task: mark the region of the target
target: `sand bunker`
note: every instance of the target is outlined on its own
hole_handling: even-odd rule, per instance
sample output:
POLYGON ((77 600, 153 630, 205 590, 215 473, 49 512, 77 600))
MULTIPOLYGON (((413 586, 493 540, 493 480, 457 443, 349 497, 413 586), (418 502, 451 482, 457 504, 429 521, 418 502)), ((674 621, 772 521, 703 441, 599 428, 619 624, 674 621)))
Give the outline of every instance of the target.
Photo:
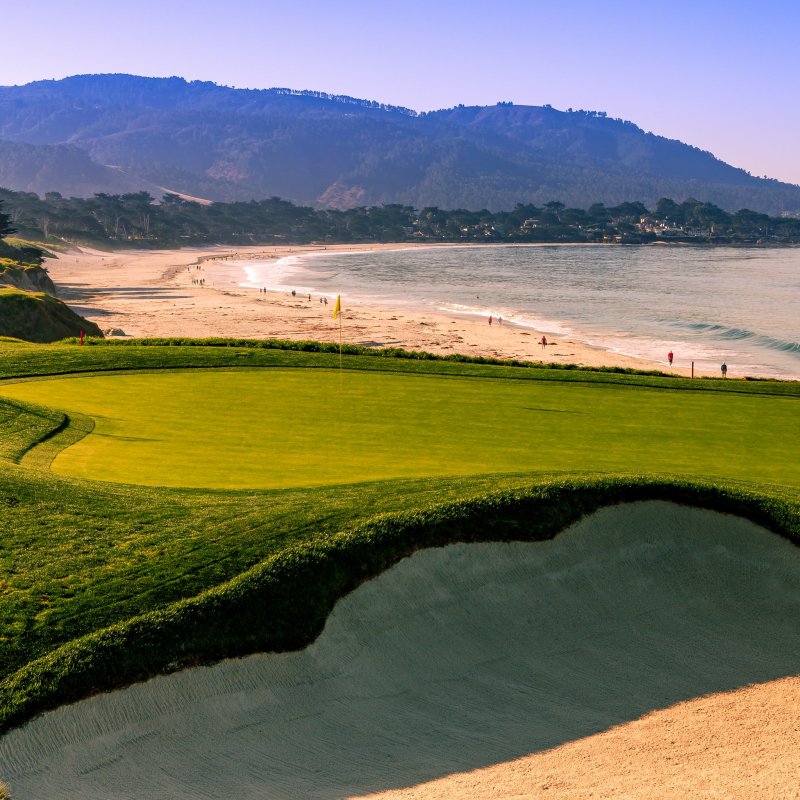
POLYGON ((418 786, 368 795, 371 800, 511 800, 515 798, 546 798, 550 800, 619 800, 684 800, 697 797, 731 800, 787 800, 800 797, 800 726, 797 719, 800 706, 800 678, 794 677, 689 701, 610 730, 550 750, 475 771, 457 774, 418 786))
POLYGON ((215 798, 338 798, 404 787, 517 759, 592 735, 690 698, 800 673, 800 553, 793 545, 742 519, 660 503, 639 503, 599 511, 546 544, 459 545, 420 552, 339 602, 319 640, 301 653, 256 656, 160 678, 49 713, 0 739, 0 768, 16 799, 215 798))

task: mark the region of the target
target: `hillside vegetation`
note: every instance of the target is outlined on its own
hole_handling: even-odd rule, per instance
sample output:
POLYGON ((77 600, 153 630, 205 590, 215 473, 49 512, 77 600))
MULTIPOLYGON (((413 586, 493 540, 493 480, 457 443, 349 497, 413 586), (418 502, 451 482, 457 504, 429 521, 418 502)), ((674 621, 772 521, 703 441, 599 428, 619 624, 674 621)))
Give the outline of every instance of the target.
POLYGON ((582 208, 595 201, 612 206, 631 198, 652 205, 661 197, 698 197, 729 210, 745 207, 771 214, 800 209, 800 187, 752 176, 697 148, 644 131, 629 121, 608 118, 603 112, 509 105, 455 108, 426 113, 353 98, 284 89, 242 90, 177 78, 156 79, 125 75, 85 75, 0 89, 0 140, 5 140, 0 182, 13 189, 56 191, 68 196, 138 190, 153 191, 153 185, 211 200, 247 200, 278 196, 300 204, 340 208, 398 203, 418 207, 511 209, 519 202, 541 204, 553 199, 582 208))
POLYGON ((91 198, 66 198, 51 192, 43 196, 0 189, 0 204, 5 204, 21 233, 36 240, 97 245, 104 247, 168 247, 223 243, 232 245, 301 243, 396 242, 537 243, 548 242, 605 243, 786 244, 800 243, 800 219, 771 217, 745 209, 730 214, 712 204, 689 199, 680 204, 662 197, 651 211, 640 202, 626 202, 610 208, 596 202, 587 209, 569 208, 554 200, 541 207, 520 204, 508 212, 449 210, 393 205, 337 211, 317 210, 274 198, 262 201, 201 204, 168 193, 157 203, 147 192, 119 195, 97 195, 91 198))
POLYGON ((41 292, 52 297, 57 296, 57 290, 45 269, 38 265, 30 264, 23 264, 6 259, 0 258, 0 288, 7 287, 12 287, 26 291, 41 292))
POLYGON ((120 193, 136 191, 146 188, 151 191, 159 191, 157 186, 127 175, 122 171, 96 163, 87 152, 72 144, 52 145, 5 141, 0 140, 0 186, 13 187, 19 190, 44 194, 52 190, 65 189, 71 194, 82 196, 90 196, 95 193, 108 192, 120 193))
POLYGON ((103 337, 97 325, 85 319, 74 312, 63 302, 42 292, 25 291, 11 287, 0 288, 0 335, 35 342, 52 342, 79 335, 82 330, 87 335, 103 337))

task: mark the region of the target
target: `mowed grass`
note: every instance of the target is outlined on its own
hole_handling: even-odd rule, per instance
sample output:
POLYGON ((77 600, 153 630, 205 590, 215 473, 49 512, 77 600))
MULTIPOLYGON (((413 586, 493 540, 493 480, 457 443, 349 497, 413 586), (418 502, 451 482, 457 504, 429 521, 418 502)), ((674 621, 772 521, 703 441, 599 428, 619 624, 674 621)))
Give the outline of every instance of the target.
MULTIPOLYGON (((113 687, 174 666, 252 651, 254 645, 239 645, 238 632, 218 651, 219 638, 272 585, 269 571, 236 612, 218 611, 220 627, 205 640, 206 627, 159 628, 184 601, 214 623, 219 591, 238 597, 238 582, 276 558, 335 565, 346 585, 351 566, 392 551, 396 528, 413 541, 430 527, 449 540, 514 537, 531 529, 553 532, 596 505, 658 496, 750 516, 797 540, 800 385, 786 382, 692 381, 669 377, 376 356, 370 353, 345 354, 343 375, 337 371, 338 353, 290 350, 280 343, 128 343, 124 346, 37 345, 0 341, 0 396, 19 398, 0 402, 0 676, 0 728, 20 701, 28 713, 81 694, 62 694, 54 680, 39 706, 28 698, 26 687, 70 675, 86 692, 113 687), (82 677, 93 657, 71 655, 54 673, 47 659, 63 645, 80 647, 96 633, 162 614, 149 630, 161 645, 137 647, 96 663, 95 679, 82 677), (324 556, 333 542, 360 542, 365 526, 375 526, 361 557, 324 556)), ((324 609, 329 584, 308 585, 290 575, 291 609, 310 598, 324 609)), ((272 607, 260 608, 244 637, 282 617, 272 607)), ((315 616, 302 611, 299 638, 312 634, 315 616)))
POLYGON ((800 433, 800 405, 796 398, 729 392, 703 392, 598 383, 577 384, 564 382, 321 369, 272 368, 62 377, 1 386, 0 395, 94 418, 94 432, 57 455, 52 470, 70 476, 144 485, 222 488, 281 488, 349 483, 372 480, 514 472, 594 472, 680 475, 740 480, 796 487, 800 485, 800 460, 795 449, 800 433))

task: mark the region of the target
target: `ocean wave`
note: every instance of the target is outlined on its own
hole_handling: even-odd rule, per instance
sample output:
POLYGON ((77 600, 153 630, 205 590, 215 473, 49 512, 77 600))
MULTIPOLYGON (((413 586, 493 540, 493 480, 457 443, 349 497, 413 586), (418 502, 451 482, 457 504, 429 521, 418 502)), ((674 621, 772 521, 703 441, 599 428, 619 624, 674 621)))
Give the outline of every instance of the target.
POLYGON ((296 255, 289 255, 277 259, 264 261, 227 261, 227 266, 241 270, 244 280, 237 284, 243 288, 265 288, 269 291, 282 292, 288 292, 294 290, 300 294, 318 293, 316 287, 305 284, 298 280, 300 257, 296 255))
POLYGON ((672 325, 704 335, 709 335, 714 339, 726 341, 747 341, 757 346, 786 353, 800 353, 800 342, 781 339, 747 329, 715 323, 693 323, 672 321, 672 325))
POLYGON ((435 304, 437 310, 452 314, 456 314, 465 316, 492 317, 499 321, 503 321, 524 328, 558 334, 562 336, 575 335, 573 330, 560 321, 539 318, 527 313, 501 306, 476 306, 450 302, 440 302, 435 304))

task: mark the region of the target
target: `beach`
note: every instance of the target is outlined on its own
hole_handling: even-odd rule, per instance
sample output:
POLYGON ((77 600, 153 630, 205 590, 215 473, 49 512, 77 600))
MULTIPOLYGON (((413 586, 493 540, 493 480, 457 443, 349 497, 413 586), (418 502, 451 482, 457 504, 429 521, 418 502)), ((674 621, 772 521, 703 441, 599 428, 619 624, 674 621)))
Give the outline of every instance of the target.
MULTIPOLYGON (((428 244, 371 244, 367 245, 319 245, 233 248, 215 247, 152 251, 130 250, 111 253, 84 248, 60 254, 45 264, 63 300, 110 335, 133 337, 197 337, 270 338, 339 342, 340 322, 333 319, 331 299, 326 296, 267 291, 240 286, 246 280, 241 262, 261 262, 314 253, 345 253, 432 247, 428 244)), ((593 346, 550 330, 536 330, 484 317, 397 305, 354 303, 342 296, 341 339, 346 343, 370 347, 398 347, 437 354, 459 354, 587 366, 613 366, 647 370, 656 369, 686 376, 692 372, 689 364, 670 366, 593 346), (542 335, 548 340, 546 348, 540 345, 542 335)))

